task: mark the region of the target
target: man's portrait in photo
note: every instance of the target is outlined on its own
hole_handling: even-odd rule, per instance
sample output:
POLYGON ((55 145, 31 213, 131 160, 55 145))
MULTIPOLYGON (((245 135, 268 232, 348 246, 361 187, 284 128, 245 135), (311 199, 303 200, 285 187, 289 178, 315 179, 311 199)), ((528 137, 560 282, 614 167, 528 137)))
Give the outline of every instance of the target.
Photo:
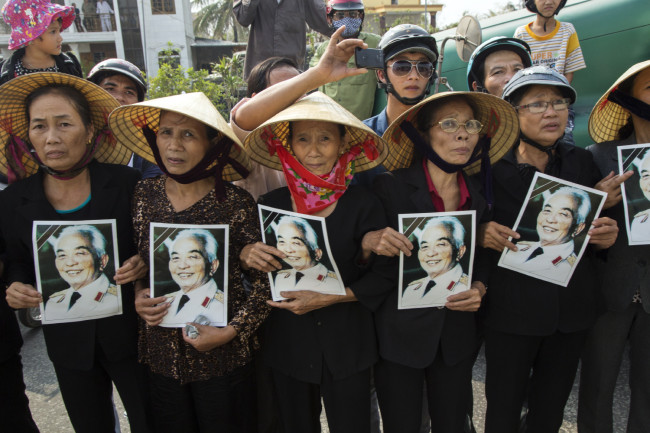
POLYGON ((276 209, 260 206, 260 215, 264 242, 275 247, 287 256, 282 260, 284 268, 280 270, 269 273, 273 300, 285 300, 279 292, 288 291, 309 290, 325 294, 344 295, 345 289, 330 252, 323 218, 313 217, 281 211, 276 209))
POLYGON ((399 215, 400 230, 415 244, 417 253, 407 257, 402 254, 400 260, 400 295, 398 299, 398 309, 441 307, 445 305, 449 296, 468 290, 470 286, 474 248, 474 211, 444 213, 399 215))
POLYGON ((643 245, 650 244, 650 144, 621 146, 617 148, 620 174, 632 170, 633 176, 622 184, 623 203, 626 216, 628 240, 630 245, 643 245))
POLYGON ((171 305, 159 326, 168 327, 183 327, 189 322, 197 322, 198 316, 203 316, 213 326, 227 326, 227 292, 228 228, 224 225, 196 226, 151 223, 151 271, 151 297, 165 296, 171 305))
POLYGON ((589 228, 593 220, 598 217, 606 196, 605 193, 538 173, 537 172, 517 222, 513 229, 522 236, 516 243, 518 251, 504 250, 498 265, 544 280, 566 286, 587 245, 589 228))
POLYGON ((46 324, 72 322, 94 319, 122 314, 121 287, 114 284, 114 277, 118 262, 115 227, 115 220, 102 221, 62 222, 52 222, 34 221, 33 240, 36 268, 37 286, 43 295, 42 314, 42 323, 46 324))

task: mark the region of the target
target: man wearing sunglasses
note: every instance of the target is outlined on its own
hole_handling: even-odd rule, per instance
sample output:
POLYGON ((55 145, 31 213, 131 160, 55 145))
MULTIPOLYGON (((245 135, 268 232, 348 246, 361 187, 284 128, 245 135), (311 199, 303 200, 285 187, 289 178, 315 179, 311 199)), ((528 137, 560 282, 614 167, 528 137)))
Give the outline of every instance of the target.
MULTIPOLYGON (((426 97, 435 78, 435 64, 438 57, 438 50, 435 38, 422 28, 411 24, 402 24, 389 29, 379 42, 378 48, 382 50, 384 58, 384 69, 376 71, 378 86, 387 92, 387 107, 376 116, 364 120, 365 124, 375 131, 378 135, 382 135, 393 121, 403 113, 426 97)), ((370 187, 375 176, 386 171, 382 165, 355 175, 352 182, 370 187)))
MULTIPOLYGON (((364 74, 348 77, 322 86, 318 89, 329 96, 361 120, 368 118, 372 115, 377 87, 377 80, 375 74, 369 72, 364 74)), ((364 5, 362 0, 329 0, 327 8, 327 22, 335 30, 344 25, 345 29, 342 35, 344 39, 358 38, 367 44, 369 48, 376 48, 380 40, 378 35, 361 31, 364 18, 364 5)), ((322 43, 317 49, 315 54, 310 63, 310 67, 315 67, 327 48, 328 43, 322 43)), ((352 57, 347 64, 349 68, 355 68, 355 61, 352 57)))

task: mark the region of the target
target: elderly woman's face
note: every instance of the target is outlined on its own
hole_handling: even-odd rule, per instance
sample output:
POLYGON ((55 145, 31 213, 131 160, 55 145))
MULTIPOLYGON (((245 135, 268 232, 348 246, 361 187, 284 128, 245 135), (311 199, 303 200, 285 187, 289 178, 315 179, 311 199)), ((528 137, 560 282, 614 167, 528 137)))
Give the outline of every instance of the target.
POLYGON ((315 266, 315 262, 312 259, 308 248, 304 241, 304 233, 291 223, 287 223, 279 225, 277 232, 277 248, 287 256, 282 260, 293 268, 299 271, 315 266))
POLYGON ((296 121, 292 123, 292 129, 291 146, 297 160, 312 173, 318 175, 324 175, 330 173, 338 159, 340 150, 345 143, 345 138, 341 136, 338 125, 334 123, 322 121, 296 121))
POLYGON ((547 110, 543 113, 531 113, 528 109, 522 108, 518 110, 521 131, 529 138, 537 142, 543 146, 551 146, 559 139, 563 136, 568 119, 568 109, 556 111, 550 103, 551 102, 564 98, 563 94, 554 86, 538 85, 534 85, 527 90, 519 104, 521 106, 537 102, 549 102, 547 110))
POLYGON ((207 262, 204 256, 206 255, 202 245, 198 241, 192 237, 187 237, 176 240, 173 244, 170 256, 169 267, 170 272, 173 279, 184 292, 188 292, 205 284, 208 280, 210 276, 206 267, 207 262))
POLYGON ((578 208, 575 198, 570 194, 558 193, 549 198, 538 215, 537 222, 537 232, 542 246, 558 245, 569 241, 574 221, 577 215, 578 208))
POLYGON ((187 172, 196 166, 203 158, 209 148, 210 144, 207 134, 207 129, 206 125, 195 119, 171 112, 162 112, 160 118, 160 123, 156 141, 161 158, 168 172, 172 174, 182 174, 187 172))
POLYGON ((469 134, 462 125, 469 120, 475 119, 472 109, 466 102, 459 100, 451 100, 446 103, 436 110, 430 124, 431 125, 428 131, 429 143, 435 152, 445 161, 452 164, 464 164, 469 160, 478 142, 479 134, 469 134), (444 132, 439 122, 447 119, 455 119, 459 124, 458 130, 454 132, 444 132))
POLYGON ((85 153, 93 134, 93 127, 86 128, 78 111, 66 97, 56 93, 42 95, 34 100, 29 107, 29 138, 38 156, 45 165, 55 170, 64 171, 69 169, 79 162, 85 153))
MULTIPOLYGON (((650 104, 650 68, 647 68, 642 71, 635 77, 632 89, 631 94, 634 98, 638 99, 647 104, 650 104)), ((647 129, 648 122, 643 123, 647 129)))
POLYGON ((453 256, 452 238, 450 234, 443 225, 435 225, 426 229, 421 235, 418 256, 422 269, 427 272, 430 278, 435 278, 452 269, 456 264, 456 260, 453 256))
MULTIPOLYGON (((55 253, 55 265, 60 275, 75 291, 91 283, 97 279, 101 273, 102 269, 96 269, 95 257, 96 253, 90 241, 77 233, 65 235, 58 240, 55 253)), ((99 259, 104 262, 104 266, 107 259, 107 255, 99 259)))

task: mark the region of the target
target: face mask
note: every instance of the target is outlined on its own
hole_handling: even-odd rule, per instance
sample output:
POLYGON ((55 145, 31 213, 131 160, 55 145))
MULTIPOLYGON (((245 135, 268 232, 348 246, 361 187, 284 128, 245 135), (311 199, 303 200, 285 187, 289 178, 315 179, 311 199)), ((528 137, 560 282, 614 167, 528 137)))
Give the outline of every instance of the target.
POLYGON ((363 20, 359 18, 352 18, 346 17, 337 21, 333 21, 333 27, 335 31, 345 24, 346 28, 342 35, 343 38, 356 38, 359 34, 363 20))

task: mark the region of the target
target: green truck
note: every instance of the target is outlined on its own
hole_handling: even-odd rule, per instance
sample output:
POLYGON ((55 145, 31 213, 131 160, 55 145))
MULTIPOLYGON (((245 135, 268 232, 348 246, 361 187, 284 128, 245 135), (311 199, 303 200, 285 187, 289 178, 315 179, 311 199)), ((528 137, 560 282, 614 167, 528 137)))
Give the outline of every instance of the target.
MULTIPOLYGON (((576 114, 576 123, 574 132, 575 144, 584 148, 592 143, 587 130, 587 124, 590 112, 600 96, 608 89, 619 76, 633 64, 650 59, 650 0, 569 0, 558 16, 558 20, 570 22, 575 26, 588 68, 575 72, 573 83, 579 97, 574 107, 576 114)), ((533 21, 534 15, 525 9, 481 20, 483 41, 496 36, 512 36, 516 28, 533 21)), ((445 47, 444 58, 441 75, 447 78, 454 90, 467 91, 466 69, 468 64, 458 58, 454 41, 448 41, 445 47)), ((445 31, 434 34, 439 45, 446 36, 453 36, 455 29, 445 31)))

